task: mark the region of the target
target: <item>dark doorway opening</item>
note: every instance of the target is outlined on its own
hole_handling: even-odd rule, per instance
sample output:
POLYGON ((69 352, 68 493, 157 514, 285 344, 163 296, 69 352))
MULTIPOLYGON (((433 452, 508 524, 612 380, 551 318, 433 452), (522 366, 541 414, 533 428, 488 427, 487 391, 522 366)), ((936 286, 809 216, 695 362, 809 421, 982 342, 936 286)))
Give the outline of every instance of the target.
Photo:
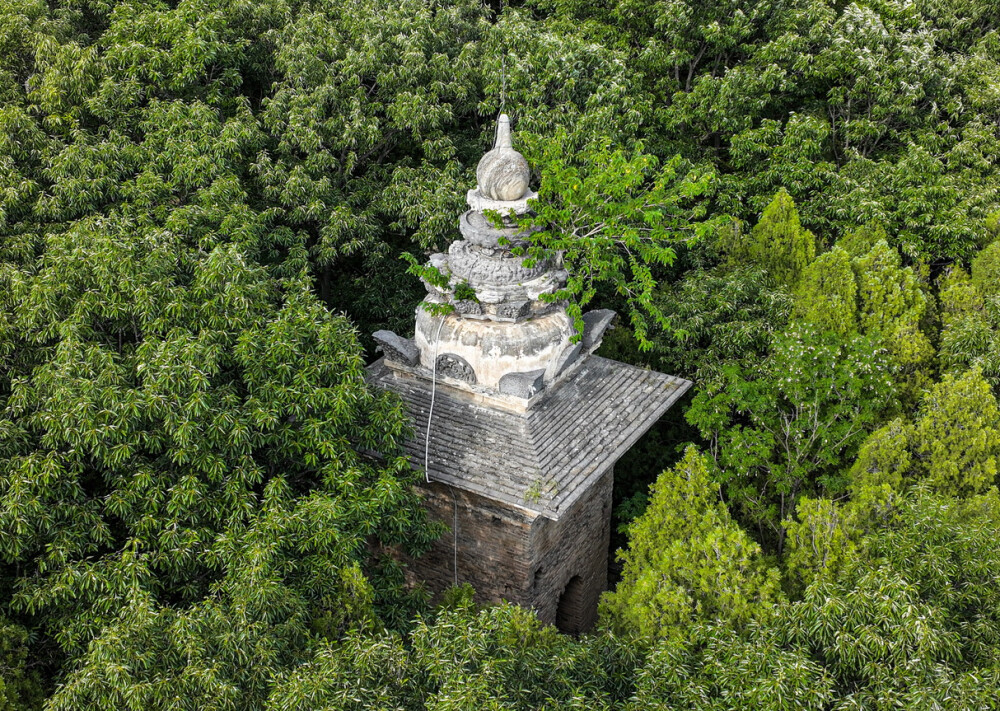
POLYGON ((556 626, 562 632, 568 634, 578 634, 584 631, 585 616, 584 603, 584 585, 580 576, 575 576, 570 579, 559 598, 556 614, 556 626))

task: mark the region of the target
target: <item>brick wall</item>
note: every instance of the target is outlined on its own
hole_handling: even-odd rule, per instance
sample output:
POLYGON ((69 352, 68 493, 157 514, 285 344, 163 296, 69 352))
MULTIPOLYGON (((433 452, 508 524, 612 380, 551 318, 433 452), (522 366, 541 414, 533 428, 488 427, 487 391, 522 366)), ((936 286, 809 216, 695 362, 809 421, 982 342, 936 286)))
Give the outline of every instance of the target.
POLYGON ((408 562, 411 579, 425 581, 431 592, 436 594, 453 584, 457 542, 458 583, 471 583, 477 592, 477 601, 484 603, 505 600, 536 609, 543 622, 560 625, 563 631, 575 633, 589 629, 595 622, 598 598, 607 586, 607 556, 610 532, 610 513, 613 472, 610 468, 591 484, 575 504, 556 521, 535 515, 531 512, 436 482, 423 486, 426 506, 431 516, 453 527, 457 508, 457 536, 452 529, 435 543, 429 553, 418 560, 408 562))
POLYGON ((534 605, 543 621, 554 624, 558 621, 563 631, 575 633, 588 630, 595 622, 599 596, 607 588, 608 556, 613 477, 613 470, 609 467, 559 520, 537 519, 532 542, 535 570, 542 570, 533 596, 534 605), (561 596, 565 606, 571 606, 557 615, 561 596), (567 587, 577 575, 580 581, 567 592, 567 587))

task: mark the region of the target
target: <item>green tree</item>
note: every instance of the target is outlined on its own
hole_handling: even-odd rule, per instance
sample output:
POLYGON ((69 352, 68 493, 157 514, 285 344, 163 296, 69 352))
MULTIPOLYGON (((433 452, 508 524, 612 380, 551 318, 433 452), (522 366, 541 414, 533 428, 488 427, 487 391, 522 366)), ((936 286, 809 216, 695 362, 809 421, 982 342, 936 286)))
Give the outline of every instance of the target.
POLYGON ((652 365, 665 372, 671 372, 703 382, 718 378, 723 366, 737 364, 748 368, 768 354, 773 338, 786 326, 792 307, 792 297, 776 286, 764 268, 750 268, 697 270, 688 273, 676 283, 663 286, 657 294, 657 305, 663 313, 670 315, 671 328, 657 335, 656 344, 650 357, 652 365))
POLYGON ((997 356, 1000 351, 998 337, 998 327, 1000 316, 993 301, 985 299, 971 279, 968 273, 956 265, 940 278, 939 292, 942 326, 938 358, 943 370, 957 375, 972 367, 978 368, 995 389, 1000 385, 1000 360, 997 356))
POLYGON ((873 336, 890 355, 896 366, 896 376, 901 400, 908 403, 916 400, 929 381, 934 351, 924 331, 928 308, 928 298, 914 269, 902 266, 898 252, 887 244, 883 229, 862 228, 851 233, 828 252, 821 255, 805 271, 797 290, 794 317, 828 331, 844 336, 856 332, 873 336))
POLYGON ((807 650, 782 645, 776 641, 769 625, 753 623, 745 634, 739 634, 723 625, 695 627, 689 637, 670 640, 658 645, 638 671, 635 695, 624 708, 629 711, 658 708, 723 711, 771 711, 823 709, 836 699, 834 681, 818 660, 811 658, 807 650))
POLYGON ((891 524, 896 519, 900 497, 916 484, 948 496, 960 498, 991 490, 996 482, 997 456, 1000 449, 1000 410, 988 385, 976 371, 969 371, 960 378, 947 376, 925 395, 917 417, 911 422, 898 418, 871 434, 860 448, 855 462, 848 472, 850 500, 838 502, 827 499, 800 499, 795 519, 784 522, 789 541, 785 557, 786 570, 795 581, 805 586, 817 580, 830 580, 840 573, 858 547, 863 545, 867 534, 891 524))
POLYGON ((929 367, 934 354, 930 341, 921 328, 927 309, 927 299, 913 268, 902 266, 899 253, 880 238, 867 254, 857 257, 852 264, 857 275, 859 310, 859 324, 862 332, 876 336, 892 358, 899 370, 898 378, 904 399, 913 400, 929 380, 929 367))
POLYGON ((766 623, 753 622, 742 635, 723 625, 697 627, 689 637, 670 640, 658 646, 637 673, 636 693, 630 709, 668 707, 673 709, 906 708, 991 708, 1000 676, 995 657, 998 623, 996 600, 1000 593, 995 574, 1000 503, 995 492, 965 501, 919 489, 896 502, 896 517, 869 532, 861 545, 846 554, 837 575, 808 585, 801 599, 779 605, 766 623))
POLYGON ((0 618, 0 710, 5 711, 24 711, 41 708, 44 697, 42 682, 38 669, 29 669, 29 634, 28 630, 4 618, 0 618))
POLYGON ((558 253, 569 275, 566 286, 543 299, 570 300, 569 314, 575 318, 577 329, 582 329, 582 308, 596 296, 598 284, 605 284, 623 302, 640 348, 648 351, 652 346, 649 336, 651 326, 669 328, 669 320, 653 297, 658 283, 654 269, 670 266, 677 255, 673 246, 705 236, 725 217, 705 221, 706 202, 699 200, 711 187, 712 173, 695 171, 678 156, 662 165, 639 144, 631 153, 612 148, 607 138, 572 151, 569 134, 560 130, 536 156, 535 167, 543 174, 533 215, 521 221, 526 228, 534 227, 526 253, 533 260, 547 259, 558 253))
POLYGON ((801 227, 798 212, 794 202, 786 190, 781 189, 765 209, 747 237, 742 239, 737 233, 726 247, 732 258, 741 263, 751 263, 766 267, 777 282, 790 286, 795 284, 806 267, 815 258, 816 242, 814 235, 801 227))
POLYGON ((901 418, 897 418, 871 434, 862 445, 848 475, 852 491, 857 492, 866 487, 889 485, 892 490, 902 491, 913 466, 912 443, 913 434, 912 425, 901 418))
POLYGON ((737 626, 758 615, 780 596, 776 571, 766 566, 761 558, 761 550, 731 518, 720 498, 719 486, 710 477, 708 460, 690 446, 683 459, 672 469, 663 472, 651 487, 649 504, 645 512, 629 526, 629 548, 617 553, 624 566, 621 580, 614 591, 603 595, 600 608, 603 625, 646 641, 684 634, 685 628, 695 622, 720 619, 737 626))
POLYGON ((166 249, 175 265, 180 244, 160 244, 145 263, 118 258, 108 236, 75 232, 74 250, 47 252, 47 266, 26 280, 15 310, 25 318, 24 341, 44 340, 32 369, 15 373, 2 422, 4 474, 0 479, 0 527, 17 535, 5 538, 0 554, 16 588, 12 608, 36 616, 44 633, 59 643, 75 669, 52 703, 61 708, 154 705, 177 694, 191 708, 250 708, 259 702, 272 677, 304 648, 311 618, 345 609, 344 570, 360 565, 371 580, 385 619, 411 614, 391 567, 384 571, 373 551, 384 545, 420 548, 432 538, 410 487, 415 476, 397 449, 408 428, 398 403, 366 386, 359 345, 351 326, 319 305, 300 278, 282 288, 230 246, 221 246, 199 260, 191 250, 192 283, 186 288, 169 284, 178 277, 155 256, 166 249), (132 676, 113 671, 145 658, 132 676), (366 451, 384 451, 388 462, 373 460, 366 451), (103 290, 118 298, 93 298, 103 290))
POLYGON ((978 371, 972 370, 957 378, 949 374, 930 390, 921 405, 921 415, 913 429, 913 445, 914 459, 930 485, 939 490, 956 495, 965 495, 982 492, 995 484, 997 469, 997 456, 1000 452, 1000 411, 993 393, 978 371))
POLYGON ((1000 676, 995 657, 1000 630, 997 537, 1000 533, 1000 499, 995 491, 963 500, 917 488, 894 502, 895 515, 864 535, 864 543, 848 553, 836 576, 811 583, 798 600, 774 602, 766 619, 751 619, 739 630, 727 620, 690 625, 685 633, 656 641, 648 652, 638 649, 634 639, 603 635, 572 639, 540 626, 529 612, 505 605, 478 611, 462 602, 434 618, 420 619, 411 635, 361 633, 348 636, 342 643, 318 645, 315 655, 276 685, 267 708, 283 711, 330 708, 470 709, 622 708, 631 711, 651 708, 785 711, 789 709, 865 708, 879 711, 900 708, 991 708, 1000 676))
POLYGON ((813 324, 821 330, 845 336, 856 331, 858 322, 857 285, 850 257, 846 251, 836 246, 823 254, 805 268, 797 290, 793 315, 796 319, 813 324))
POLYGON ((990 299, 1000 294, 1000 242, 993 242, 975 255, 971 265, 972 282, 978 293, 985 299, 990 299))
POLYGON ((841 469, 868 435, 895 406, 892 364, 873 339, 855 335, 844 339, 811 326, 794 324, 776 340, 772 354, 756 369, 727 368, 724 382, 698 392, 686 416, 708 441, 729 501, 746 523, 756 525, 780 553, 786 533, 781 523, 793 514, 800 496, 842 492, 846 485, 841 469))
POLYGON ((804 588, 817 581, 828 581, 834 579, 855 552, 863 531, 857 520, 856 507, 842 505, 832 499, 803 497, 798 503, 794 518, 787 519, 784 523, 787 539, 783 561, 787 575, 796 583, 804 588))
POLYGON ((266 708, 275 711, 310 711, 321 708, 365 711, 374 708, 454 710, 475 708, 501 710, 610 709, 619 692, 612 676, 614 656, 622 654, 614 645, 593 641, 580 642, 540 623, 532 612, 507 604, 477 610, 464 599, 432 618, 419 619, 406 637, 393 633, 350 635, 340 643, 319 645, 311 659, 274 686, 266 708))
MULTIPOLYGON (((287 8, 210 1, 88 6, 78 11, 24 3, 3 6, 2 22, 16 29, 0 50, 4 90, 17 93, 0 111, 0 164, 13 166, 0 191, 0 530, 5 610, 40 639, 37 665, 67 680, 52 703, 66 708, 155 706, 177 696, 187 708, 257 707, 271 679, 304 652, 317 619, 338 634, 376 614, 390 625, 410 619, 416 600, 402 589, 400 571, 382 553, 392 545, 422 547, 432 536, 411 486, 415 475, 398 450, 409 425, 397 401, 367 386, 361 347, 352 324, 329 310, 314 292, 320 228, 338 205, 309 198, 310 213, 290 197, 308 183, 302 171, 287 173, 287 199, 272 195, 264 158, 283 154, 275 132, 299 137, 314 118, 307 110, 281 125, 263 119, 269 93, 283 86, 273 57, 291 38, 287 8), (374 613, 347 603, 369 589, 374 613)), ((353 24, 359 46, 383 28, 353 24)), ((443 12, 441 22, 463 24, 462 17, 443 12)))

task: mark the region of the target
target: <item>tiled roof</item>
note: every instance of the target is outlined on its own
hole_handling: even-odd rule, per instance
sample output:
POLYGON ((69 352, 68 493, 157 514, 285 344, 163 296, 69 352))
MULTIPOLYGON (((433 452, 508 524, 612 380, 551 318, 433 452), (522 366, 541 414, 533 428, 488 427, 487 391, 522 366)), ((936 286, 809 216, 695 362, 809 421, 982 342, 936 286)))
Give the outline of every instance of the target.
MULTIPOLYGON (((691 385, 690 381, 591 355, 569 379, 556 386, 551 394, 525 414, 489 408, 465 394, 438 383, 431 426, 428 471, 431 478, 550 518, 555 520, 667 410, 691 385)), ((404 445, 413 465, 423 467, 431 382, 410 376, 397 376, 380 360, 370 367, 371 380, 400 394, 414 423, 415 438, 404 445)))

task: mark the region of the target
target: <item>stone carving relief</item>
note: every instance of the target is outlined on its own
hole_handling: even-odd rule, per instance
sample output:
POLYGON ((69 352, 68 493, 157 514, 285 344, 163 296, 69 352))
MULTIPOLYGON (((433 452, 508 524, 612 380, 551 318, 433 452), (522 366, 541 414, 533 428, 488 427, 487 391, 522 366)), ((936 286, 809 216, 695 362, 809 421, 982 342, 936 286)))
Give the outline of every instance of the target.
POLYGON ((534 279, 545 273, 549 268, 549 264, 540 260, 530 267, 524 266, 524 258, 512 255, 508 250, 485 248, 481 248, 464 241, 459 241, 452 244, 449 251, 448 263, 452 273, 474 284, 495 285, 516 284, 534 279))
POLYGON ((377 349, 383 352, 387 360, 411 366, 416 365, 419 359, 419 350, 413 340, 404 338, 391 331, 381 330, 375 332, 373 336, 377 344, 377 349))
POLYGON ((451 378, 471 384, 475 384, 477 380, 474 370, 468 362, 460 356, 453 354, 442 354, 437 357, 436 366, 437 373, 442 376, 451 378))
POLYGON ((520 302, 510 302, 497 305, 495 311, 497 317, 501 318, 516 319, 525 316, 529 311, 531 305, 529 301, 522 301, 520 302))
POLYGON ((463 315, 478 315, 483 313, 482 305, 479 302, 469 299, 457 300, 453 301, 453 306, 456 312, 463 315))

